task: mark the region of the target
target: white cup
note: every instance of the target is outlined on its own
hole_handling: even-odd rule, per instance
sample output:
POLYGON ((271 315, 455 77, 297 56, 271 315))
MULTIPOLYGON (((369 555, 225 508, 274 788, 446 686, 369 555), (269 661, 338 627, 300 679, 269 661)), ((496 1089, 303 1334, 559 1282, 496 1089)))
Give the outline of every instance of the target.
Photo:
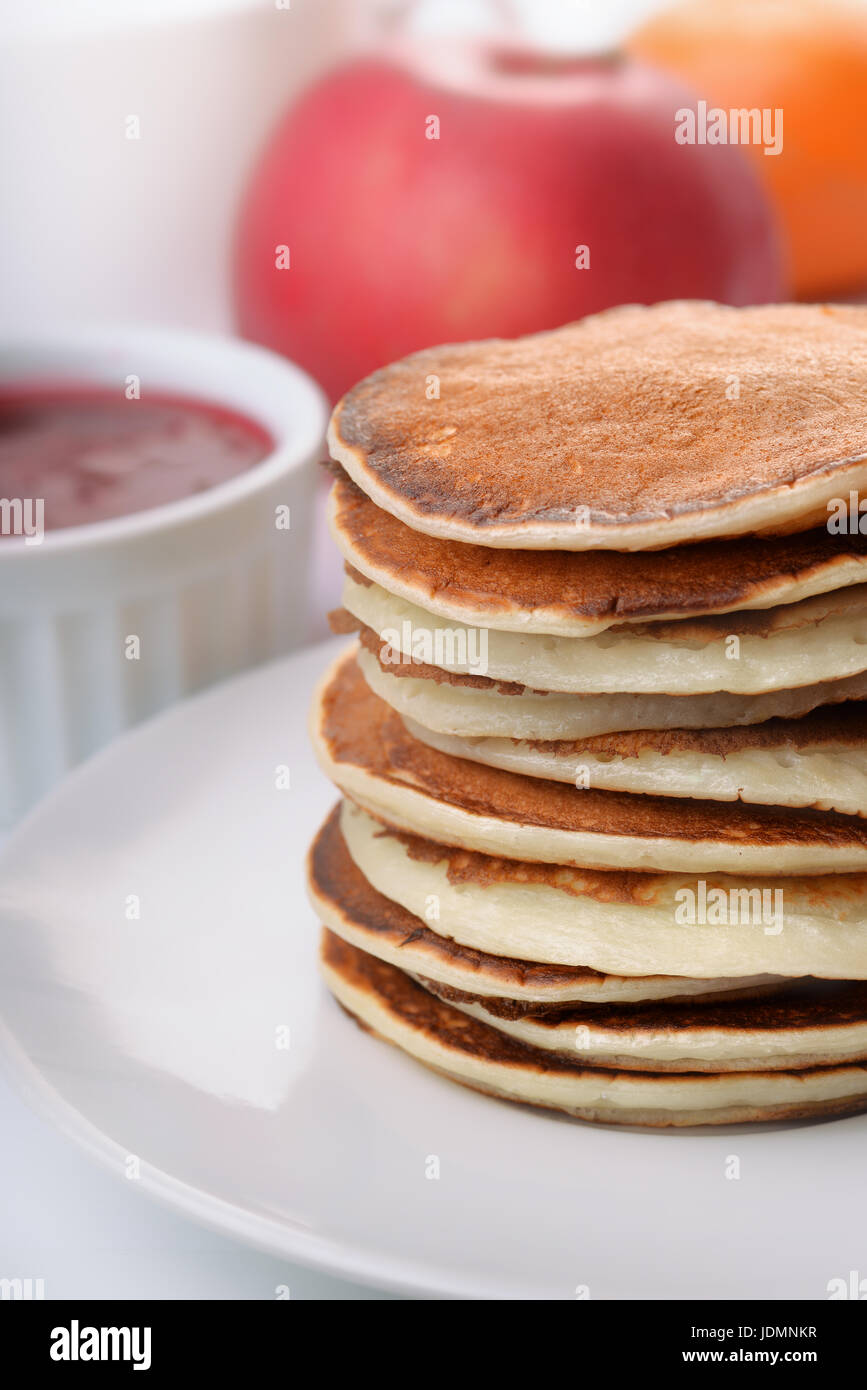
POLYGON ((316 467, 327 420, 327 406, 317 386, 300 369, 263 349, 232 339, 168 329, 102 328, 58 330, 0 347, 0 383, 71 381, 122 389, 129 374, 139 376, 143 400, 149 389, 226 406, 264 426, 276 443, 266 459, 236 477, 196 495, 124 517, 45 532, 42 544, 27 544, 23 538, 0 537, 0 824, 10 824, 68 769, 127 726, 207 684, 286 651, 303 640, 309 624, 307 587, 316 467))
POLYGON ((301 87, 342 52, 352 36, 359 0, 13 0, 0 7, 0 182, 4 194, 0 229, 0 301, 6 333, 57 320, 171 323, 221 332, 231 326, 231 245, 239 200, 264 139, 301 87))

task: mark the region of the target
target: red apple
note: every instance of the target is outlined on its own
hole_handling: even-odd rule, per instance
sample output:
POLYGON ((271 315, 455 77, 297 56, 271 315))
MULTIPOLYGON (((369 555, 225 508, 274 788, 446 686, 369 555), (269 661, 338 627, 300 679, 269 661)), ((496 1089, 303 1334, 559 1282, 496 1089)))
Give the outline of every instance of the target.
POLYGON ((384 58, 357 60, 325 76, 284 116, 255 168, 240 214, 235 251, 236 306, 241 333, 297 360, 336 398, 355 381, 387 362, 426 345, 489 336, 510 336, 552 327, 617 303, 696 297, 740 304, 778 299, 784 295, 776 226, 754 173, 741 151, 732 146, 677 144, 675 112, 695 99, 673 79, 625 57, 554 61, 489 49, 419 51, 417 47, 384 58))

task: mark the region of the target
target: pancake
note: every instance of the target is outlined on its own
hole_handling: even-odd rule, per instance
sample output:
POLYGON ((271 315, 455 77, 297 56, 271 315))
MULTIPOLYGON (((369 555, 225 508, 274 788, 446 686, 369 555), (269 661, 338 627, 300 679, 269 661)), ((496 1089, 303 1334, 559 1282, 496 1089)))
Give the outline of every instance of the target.
POLYGON ((818 706, 867 698, 867 672, 842 681, 826 681, 791 691, 783 690, 753 697, 720 693, 692 696, 555 694, 475 676, 458 676, 427 664, 384 665, 379 655, 382 645, 375 633, 368 629, 362 631, 358 662, 368 686, 395 710, 433 731, 467 737, 502 737, 545 741, 585 738, 617 732, 653 729, 716 729, 753 725, 772 718, 797 719, 818 706))
POLYGON ((713 875, 701 880, 694 875, 580 870, 464 851, 388 827, 349 801, 341 810, 341 828, 350 856, 372 887, 400 905, 436 933, 483 952, 556 965, 574 965, 620 976, 677 975, 699 980, 767 975, 849 980, 867 980, 867 874, 779 879, 713 875))
POLYGON ((321 767, 344 794, 392 826, 461 848, 522 859, 606 869, 623 868, 663 871, 738 872, 767 875, 845 873, 867 870, 867 825, 857 818, 818 811, 758 807, 582 789, 524 776, 450 757, 412 738, 400 717, 368 688, 351 650, 338 658, 321 682, 313 705, 311 734, 321 767))
POLYGON ((689 695, 720 692, 748 695, 795 689, 822 681, 848 678, 867 671, 867 584, 764 611, 757 610, 668 622, 618 625, 598 635, 581 638, 505 632, 458 623, 444 625, 436 615, 391 594, 376 584, 346 576, 342 598, 344 607, 361 623, 379 635, 394 665, 417 658, 453 673, 475 675, 552 692, 689 695))
POLYGON ((388 592, 441 617, 498 630, 583 638, 624 622, 673 619, 788 604, 867 581, 867 535, 836 536, 824 528, 800 535, 698 543, 661 551, 637 552, 509 551, 429 537, 414 531, 371 502, 344 474, 332 487, 328 508, 331 533, 347 564, 388 592))
POLYGON ((737 309, 710 303, 681 301, 651 306, 623 306, 552 331, 514 340, 461 343, 419 352, 373 374, 350 391, 336 406, 327 434, 331 455, 375 503, 414 529, 435 537, 511 549, 640 550, 717 537, 804 530, 827 521, 829 501, 867 490, 867 308, 818 305, 772 305, 737 309))
POLYGON ((354 946, 423 979, 427 986, 477 1002, 484 1000, 487 1008, 506 1018, 570 1008, 576 1003, 625 1003, 699 996, 703 998, 762 996, 779 990, 785 982, 774 976, 694 980, 669 976, 631 977, 615 976, 580 967, 554 966, 479 951, 436 933, 398 904, 375 890, 366 880, 350 856, 340 829, 340 806, 334 808, 313 843, 308 860, 308 888, 312 904, 323 925, 354 946))
POLYGON ((434 982, 421 981, 437 997, 521 1043, 593 1066, 665 1072, 736 1072, 829 1066, 867 1060, 867 982, 836 984, 814 982, 767 999, 720 1000, 674 1003, 576 1005, 551 1017, 503 1018, 487 1008, 483 999, 443 989, 434 982))
POLYGON ((590 1121, 662 1127, 816 1118, 855 1114, 867 1108, 867 1067, 855 1064, 799 1070, 677 1075, 653 1072, 596 1068, 527 1046, 436 998, 397 968, 360 951, 325 930, 321 950, 321 968, 326 983, 340 1004, 364 1029, 393 1044, 426 1065, 467 1086, 501 1098, 557 1110, 590 1121))
POLYGON ((586 787, 643 794, 827 810, 867 817, 867 702, 851 702, 841 706, 821 708, 799 720, 773 720, 753 726, 718 730, 671 730, 618 733, 581 740, 536 741, 501 738, 471 739, 434 732, 413 720, 404 720, 409 734, 443 753, 524 775, 586 787))

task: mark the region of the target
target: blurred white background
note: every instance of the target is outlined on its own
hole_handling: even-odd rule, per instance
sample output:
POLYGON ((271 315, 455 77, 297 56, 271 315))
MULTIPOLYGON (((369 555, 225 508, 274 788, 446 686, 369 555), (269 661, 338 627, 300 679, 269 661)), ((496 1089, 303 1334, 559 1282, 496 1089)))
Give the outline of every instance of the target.
POLYGON ((0 264, 0 297, 6 331, 51 319, 136 320, 225 329, 229 325, 228 262, 230 231, 245 175, 266 132, 299 85, 327 63, 350 37, 354 25, 352 0, 292 0, 288 11, 264 0, 29 0, 4 8, 0 41, 0 178, 5 191, 0 264), (128 138, 130 117, 139 120, 140 139, 128 138))
POLYGON ((515 23, 552 46, 612 42, 654 6, 653 0, 502 0, 422 0, 418 5, 389 0, 28 0, 4 7, 0 23, 0 180, 4 191, 4 214, 0 240, 0 300, 4 333, 52 320, 148 321, 219 330, 230 327, 228 262, 232 224, 246 175, 266 133, 301 86, 346 50, 375 36, 380 27, 401 22, 422 31, 483 32, 493 24, 515 23), (138 118, 140 139, 127 138, 129 117, 138 118))

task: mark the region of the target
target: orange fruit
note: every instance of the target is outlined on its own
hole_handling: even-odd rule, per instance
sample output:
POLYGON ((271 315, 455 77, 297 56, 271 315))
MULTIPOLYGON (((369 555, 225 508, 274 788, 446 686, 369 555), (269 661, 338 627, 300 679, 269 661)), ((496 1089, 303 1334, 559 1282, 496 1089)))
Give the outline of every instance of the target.
POLYGON ((651 18, 626 44, 630 52, 681 76, 699 96, 716 108, 782 111, 782 152, 765 155, 762 143, 743 146, 753 159, 783 226, 794 293, 803 298, 819 298, 863 290, 867 285, 867 5, 848 0, 687 0, 651 18))

